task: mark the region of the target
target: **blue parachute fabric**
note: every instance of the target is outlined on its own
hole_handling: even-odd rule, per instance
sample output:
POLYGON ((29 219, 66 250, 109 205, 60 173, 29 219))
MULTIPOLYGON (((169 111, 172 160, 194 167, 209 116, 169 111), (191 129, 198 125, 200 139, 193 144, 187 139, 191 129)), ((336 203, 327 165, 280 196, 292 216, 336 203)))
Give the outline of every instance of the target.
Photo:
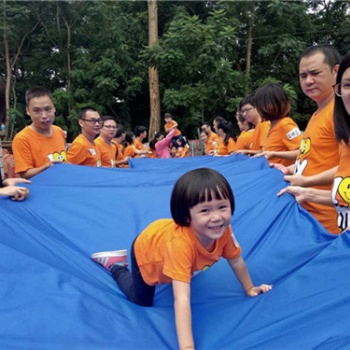
POLYGON ((277 197, 278 191, 286 185, 282 173, 269 167, 265 159, 240 156, 225 157, 196 157, 181 159, 134 159, 129 169, 103 169, 69 165, 56 165, 32 179, 29 198, 23 202, 14 202, 7 198, 0 198, 1 215, 0 220, 0 348, 5 349, 172 349, 178 348, 174 319, 172 288, 169 284, 157 287, 154 306, 147 309, 128 302, 107 271, 89 259, 91 254, 98 251, 129 248, 133 240, 143 228, 156 219, 170 216, 169 201, 173 185, 180 175, 194 168, 209 167, 218 170, 228 179, 235 193, 236 208, 232 221, 233 230, 243 249, 243 255, 255 284, 270 283, 274 285, 272 292, 253 298, 246 297, 227 263, 222 259, 211 268, 195 277, 191 283, 192 297, 193 329, 196 347, 202 349, 347 349, 350 343, 350 275, 347 270, 350 258, 350 243, 349 232, 337 236, 331 235, 288 195, 277 197))

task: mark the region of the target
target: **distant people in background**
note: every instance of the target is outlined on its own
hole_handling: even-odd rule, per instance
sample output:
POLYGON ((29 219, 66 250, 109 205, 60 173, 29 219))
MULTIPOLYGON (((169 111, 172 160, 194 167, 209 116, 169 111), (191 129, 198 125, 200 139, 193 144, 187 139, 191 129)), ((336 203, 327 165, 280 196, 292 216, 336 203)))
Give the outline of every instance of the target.
POLYGON ((51 93, 48 89, 40 87, 35 87, 27 90, 25 95, 26 105, 26 113, 31 117, 31 124, 15 135, 12 146, 15 162, 15 171, 22 177, 28 179, 36 175, 50 167, 56 163, 61 163, 66 161, 66 132, 59 127, 54 125, 56 111, 51 93))
POLYGON ((135 158, 139 158, 146 155, 151 154, 151 152, 144 150, 140 150, 136 148, 135 141, 135 134, 131 131, 127 131, 125 137, 124 157, 135 158))
POLYGON ((180 139, 182 147, 186 142, 181 132, 178 127, 178 123, 175 121, 170 113, 165 113, 164 118, 165 122, 164 129, 167 134, 172 130, 175 130, 174 137, 173 135, 172 142, 175 147, 178 147, 179 143, 176 141, 180 139))
POLYGON ((124 145, 126 133, 126 131, 123 125, 122 124, 118 124, 116 134, 113 140, 117 147, 116 155, 115 160, 115 166, 119 168, 121 168, 128 167, 128 163, 129 157, 124 156, 124 145))
POLYGON ((81 128, 81 134, 76 137, 70 146, 68 150, 67 156, 68 162, 73 164, 100 167, 101 165, 101 157, 99 149, 94 141, 95 137, 100 133, 101 127, 103 122, 99 114, 95 108, 91 107, 86 107, 81 109, 79 113, 79 118, 78 122, 81 128))
POLYGON ((147 135, 147 128, 143 126, 136 126, 134 130, 135 137, 134 144, 136 148, 136 149, 140 150, 140 151, 144 149, 143 141, 146 139, 147 135))
POLYGON ((216 127, 218 137, 219 135, 218 142, 217 155, 222 156, 224 156, 232 154, 235 150, 235 140, 236 136, 233 128, 233 124, 231 122, 224 120, 223 120, 219 122, 218 123, 216 127))
MULTIPOLYGON (((12 200, 16 200, 20 201, 25 199, 28 197, 29 193, 28 189, 24 187, 18 187, 14 185, 22 183, 27 183, 27 184, 31 183, 29 180, 21 178, 13 178, 3 179, 0 172, 0 196, 9 196, 12 200)), ((0 81, 0 124, 6 124, 6 108, 5 85, 1 78, 0 81)))
POLYGON ((209 122, 204 122, 201 127, 201 131, 207 132, 208 138, 206 146, 206 154, 214 154, 217 149, 218 140, 218 136, 215 131, 214 133, 212 130, 209 122))
POLYGON ((263 121, 256 108, 254 95, 252 94, 247 96, 241 100, 240 105, 240 110, 246 120, 251 123, 255 126, 253 138, 252 146, 250 150, 244 149, 246 150, 236 150, 236 153, 248 154, 249 155, 259 153, 263 150, 265 145, 267 134, 269 130, 270 126, 270 121, 263 121))
POLYGON ((204 147, 204 153, 205 155, 209 155, 213 154, 214 150, 213 146, 212 148, 212 143, 209 142, 209 136, 207 132, 208 131, 202 130, 199 137, 204 147))
POLYGON ((189 156, 190 146, 188 142, 186 141, 185 145, 183 147, 180 140, 177 140, 178 145, 177 147, 173 145, 172 145, 170 149, 170 153, 172 158, 182 158, 187 157, 189 156))
MULTIPOLYGON (((154 141, 154 145, 157 155, 158 158, 171 158, 170 149, 170 145, 172 145, 172 140, 173 136, 175 133, 175 129, 172 129, 165 137, 165 135, 161 133, 157 133, 155 136, 154 141)), ((177 149, 176 146, 175 149, 177 149)))
POLYGON ((257 156, 265 156, 270 162, 284 164, 282 165, 288 166, 294 164, 298 153, 302 137, 301 132, 298 126, 290 116, 291 105, 289 97, 281 85, 277 84, 266 84, 258 89, 255 94, 255 102, 259 115, 265 120, 270 121, 271 125, 269 130, 267 136, 263 152, 256 155, 257 156))
POLYGON ((243 115, 240 111, 237 111, 236 116, 237 123, 239 128, 241 132, 238 138, 237 139, 235 147, 236 150, 250 150, 252 147, 253 140, 254 134, 254 124, 246 120, 243 115))
POLYGON ((115 161, 117 150, 117 145, 113 142, 113 138, 115 137, 117 129, 117 124, 115 119, 111 116, 103 116, 102 119, 103 124, 101 128, 99 137, 94 140, 96 145, 99 149, 101 156, 101 166, 106 167, 115 168, 115 161))

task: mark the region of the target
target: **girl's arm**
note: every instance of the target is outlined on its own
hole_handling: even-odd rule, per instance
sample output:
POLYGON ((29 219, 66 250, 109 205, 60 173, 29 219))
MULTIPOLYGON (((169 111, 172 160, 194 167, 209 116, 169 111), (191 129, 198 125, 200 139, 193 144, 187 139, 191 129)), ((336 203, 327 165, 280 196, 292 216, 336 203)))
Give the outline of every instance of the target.
POLYGON ((256 157, 265 156, 267 160, 271 159, 272 158, 277 158, 291 160, 296 160, 299 150, 300 149, 295 149, 297 150, 283 151, 264 151, 255 155, 254 157, 256 157))
POLYGON ((263 293, 267 292, 272 289, 272 285, 269 285, 263 284, 259 286, 254 286, 245 263, 242 257, 239 257, 235 259, 228 259, 228 262, 232 269, 235 275, 241 284, 245 292, 248 296, 256 296, 262 293, 263 293))
POLYGON ((172 284, 173 288, 174 298, 175 320, 178 339, 179 346, 180 350, 189 349, 194 349, 194 342, 192 332, 192 318, 191 314, 190 293, 190 285, 189 283, 173 280, 172 284))

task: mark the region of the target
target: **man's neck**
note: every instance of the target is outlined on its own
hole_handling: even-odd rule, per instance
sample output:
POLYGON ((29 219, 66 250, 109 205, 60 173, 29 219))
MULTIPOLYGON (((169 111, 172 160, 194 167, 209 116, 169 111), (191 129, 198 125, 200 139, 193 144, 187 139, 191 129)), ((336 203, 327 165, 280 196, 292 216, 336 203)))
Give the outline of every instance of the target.
POLYGON ((112 139, 109 139, 104 136, 100 135, 101 139, 106 143, 109 145, 112 143, 112 139))
POLYGON ((29 128, 40 134, 44 136, 52 136, 53 130, 51 125, 50 128, 46 130, 45 128, 45 130, 37 129, 32 123, 31 125, 30 123, 29 128))
POLYGON ((317 108, 316 113, 320 113, 334 98, 334 95, 332 94, 327 98, 326 98, 319 102, 317 102, 318 110, 317 108))
POLYGON ((87 140, 93 144, 94 144, 94 140, 96 135, 92 135, 88 134, 82 130, 82 134, 87 140))

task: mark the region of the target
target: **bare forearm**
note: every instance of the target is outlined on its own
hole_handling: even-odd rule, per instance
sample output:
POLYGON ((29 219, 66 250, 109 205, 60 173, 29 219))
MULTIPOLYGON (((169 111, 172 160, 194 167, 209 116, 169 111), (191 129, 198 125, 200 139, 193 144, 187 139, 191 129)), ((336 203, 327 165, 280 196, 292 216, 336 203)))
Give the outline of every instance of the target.
POLYGON ((248 270, 244 261, 241 257, 240 257, 236 259, 232 259, 228 260, 229 263, 235 275, 241 284, 245 292, 247 293, 254 285, 250 277, 248 270))
POLYGON ((175 320, 177 333, 178 337, 179 347, 181 350, 186 349, 194 349, 194 342, 192 332, 192 322, 190 302, 183 299, 175 300, 174 309, 175 307, 175 320))
POLYGON ((300 150, 294 150, 290 151, 282 151, 278 152, 272 151, 268 152, 270 153, 270 157, 268 158, 277 158, 291 160, 296 160, 297 155, 299 151, 300 150))
POLYGON ((322 186, 331 185, 336 174, 336 172, 338 168, 338 166, 337 166, 315 175, 309 176, 305 176, 306 187, 318 186, 322 186))
POLYGON ((309 188, 305 194, 305 201, 317 203, 331 206, 333 205, 331 197, 331 191, 325 190, 321 190, 310 188, 309 188))
POLYGON ((22 178, 28 179, 40 173, 48 168, 52 166, 51 162, 48 162, 48 163, 42 166, 41 167, 28 169, 28 170, 19 174, 22 178))

